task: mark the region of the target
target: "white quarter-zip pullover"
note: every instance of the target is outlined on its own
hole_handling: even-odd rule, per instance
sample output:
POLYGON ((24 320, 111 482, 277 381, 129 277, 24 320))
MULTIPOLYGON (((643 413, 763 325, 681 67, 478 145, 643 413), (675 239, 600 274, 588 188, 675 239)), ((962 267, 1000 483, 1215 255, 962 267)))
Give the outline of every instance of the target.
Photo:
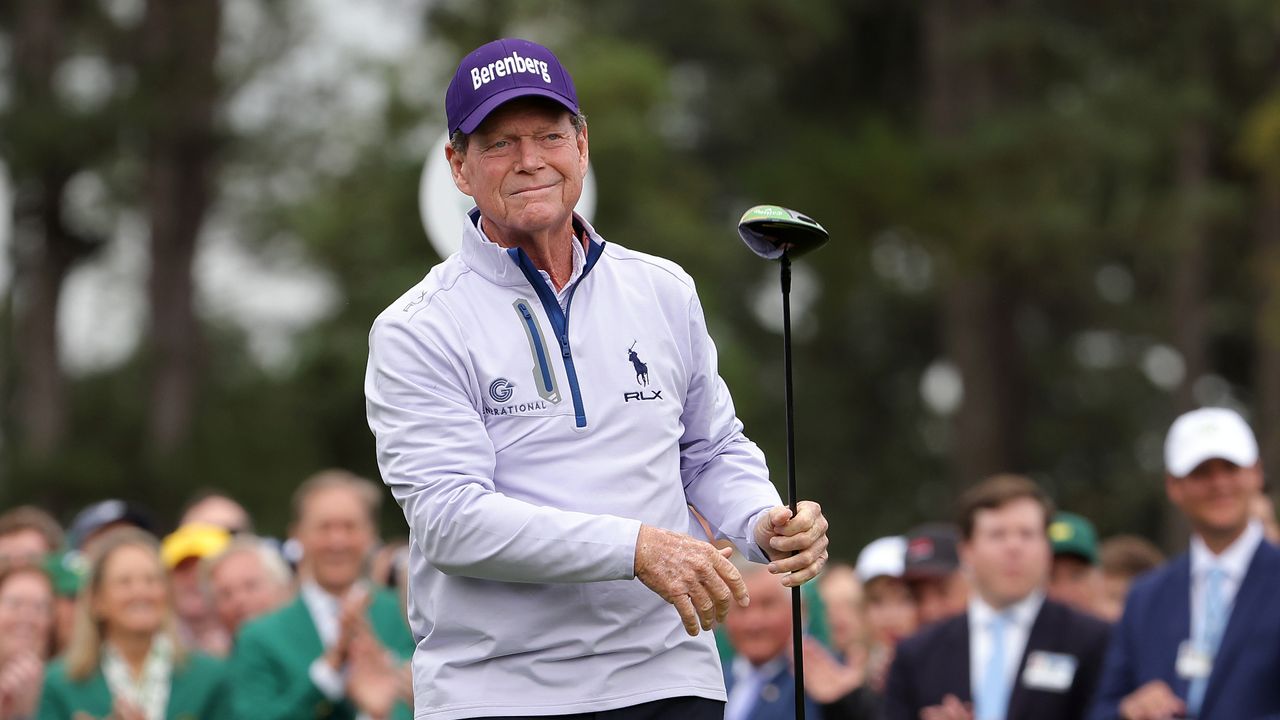
POLYGON ((525 254, 483 241, 473 212, 460 249, 382 313, 372 328, 365 392, 382 477, 403 509, 411 531, 409 616, 418 645, 413 659, 416 717, 438 720, 499 715, 550 715, 601 711, 676 696, 726 697, 712 634, 687 637, 675 609, 633 577, 636 536, 642 523, 688 533, 688 503, 699 509, 717 532, 757 562, 765 562, 751 531, 760 514, 781 503, 758 447, 745 437, 722 379, 692 279, 673 263, 606 243, 579 217, 574 226, 588 240, 585 267, 562 304, 525 254))

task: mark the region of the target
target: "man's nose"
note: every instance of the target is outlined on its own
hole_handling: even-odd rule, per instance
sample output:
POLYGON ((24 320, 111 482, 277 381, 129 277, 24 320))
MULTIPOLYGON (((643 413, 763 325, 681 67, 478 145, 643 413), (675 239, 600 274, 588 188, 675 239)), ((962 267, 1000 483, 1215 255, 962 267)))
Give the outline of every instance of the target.
POLYGON ((529 171, 536 170, 542 167, 543 163, 542 150, 537 142, 535 138, 524 137, 519 140, 519 148, 518 164, 521 169, 529 171))

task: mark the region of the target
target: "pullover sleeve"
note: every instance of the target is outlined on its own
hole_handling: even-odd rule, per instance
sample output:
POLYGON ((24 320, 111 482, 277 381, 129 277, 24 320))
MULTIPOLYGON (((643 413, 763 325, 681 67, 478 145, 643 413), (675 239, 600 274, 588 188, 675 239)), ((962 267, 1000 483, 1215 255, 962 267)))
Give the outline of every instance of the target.
POLYGON ((682 418, 685 430, 680 440, 680 469, 687 499, 707 520, 718 538, 728 538, 740 552, 755 562, 768 562, 767 558, 755 542, 753 529, 761 514, 782 503, 777 490, 771 483, 763 452, 745 436, 726 385, 718 373, 717 352, 707 330, 701 305, 695 292, 690 299, 689 316, 690 378, 682 418))
POLYGON ((575 583, 633 578, 639 521, 610 515, 595 515, 538 506, 497 493, 493 478, 497 458, 476 402, 471 396, 475 381, 464 356, 464 340, 445 307, 437 305, 418 312, 431 312, 430 333, 399 318, 380 317, 371 331, 369 360, 365 382, 368 421, 375 436, 380 474, 401 507, 427 562, 446 574, 512 582, 575 583))

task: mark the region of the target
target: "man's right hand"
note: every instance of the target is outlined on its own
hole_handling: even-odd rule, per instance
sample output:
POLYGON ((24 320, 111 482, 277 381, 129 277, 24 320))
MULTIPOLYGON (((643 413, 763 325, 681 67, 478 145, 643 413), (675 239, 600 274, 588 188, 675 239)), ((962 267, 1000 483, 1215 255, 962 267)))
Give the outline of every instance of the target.
POLYGON ((686 535, 642 524, 637 540, 634 565, 636 578, 676 608, 689 635, 696 636, 700 630, 711 630, 715 623, 725 620, 733 599, 744 608, 749 602, 745 584, 739 572, 727 559, 733 549, 718 550, 712 545, 686 535))
POLYGON ((1166 720, 1182 716, 1186 711, 1185 704, 1164 681, 1153 680, 1140 687, 1121 701, 1118 708, 1119 715, 1126 720, 1166 720))

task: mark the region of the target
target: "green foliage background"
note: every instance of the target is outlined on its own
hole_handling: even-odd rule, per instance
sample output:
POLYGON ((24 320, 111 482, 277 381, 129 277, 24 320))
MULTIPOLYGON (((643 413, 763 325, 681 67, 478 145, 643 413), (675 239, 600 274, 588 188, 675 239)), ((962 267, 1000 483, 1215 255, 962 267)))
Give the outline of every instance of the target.
MULTIPOLYGON (((185 448, 158 458, 143 445, 147 358, 73 381, 73 440, 52 459, 34 460, 7 444, 0 500, 42 502, 65 517, 88 500, 119 494, 143 500, 167 517, 196 487, 218 486, 245 500, 268 531, 284 532, 291 487, 316 469, 336 465, 377 477, 362 395, 367 330, 373 316, 438 262, 418 223, 417 192, 424 152, 417 129, 443 120, 441 103, 419 104, 399 90, 410 80, 443 87, 462 53, 496 36, 523 35, 550 45, 573 72, 589 127, 600 196, 595 225, 612 242, 673 258, 696 278, 739 414, 782 478, 781 340, 752 310, 776 276, 738 245, 733 223, 746 206, 766 201, 804 210, 831 230, 832 244, 804 263, 821 288, 796 346, 800 486, 832 515, 834 548, 847 558, 871 538, 948 514, 956 490, 971 479, 955 461, 955 421, 928 408, 919 389, 927 368, 947 355, 946 333, 964 328, 948 316, 947 288, 959 278, 999 275, 1010 285, 1011 350, 1020 373, 1021 421, 1007 465, 1045 482, 1063 506, 1096 519, 1104 534, 1124 530, 1160 537, 1165 530, 1158 444, 1179 403, 1172 389, 1151 382, 1142 362, 1151 346, 1174 344, 1172 268, 1194 229, 1206 227, 1205 349, 1216 384, 1196 398, 1258 405, 1259 342, 1276 326, 1276 309, 1264 300, 1277 270, 1266 262, 1258 221, 1267 187, 1280 177, 1280 9, 1260 0, 1200 4, 1068 2, 975 3, 972 22, 956 30, 954 63, 983 65, 1002 89, 997 102, 968 97, 970 121, 956 133, 931 128, 925 4, 878 0, 689 0, 634 3, 429 1, 419 18, 435 63, 391 62, 378 69, 391 91, 376 138, 365 138, 349 171, 313 174, 300 195, 235 192, 236 185, 289 167, 308 170, 315 140, 305 129, 239 133, 225 125, 220 199, 243 243, 269 254, 279 236, 295 238, 336 283, 342 299, 333 313, 303 334, 295 363, 266 370, 253 361, 241 330, 210 320, 197 420, 185 448), (1211 149, 1208 180, 1192 193, 1177 184, 1180 132, 1191 121, 1205 126, 1211 149), (1118 271, 1132 289, 1117 300, 1100 291, 1100 273, 1118 271), (1082 363, 1081 345, 1090 338, 1105 340, 1114 360, 1082 363)), ((0 156, 14 169, 41 159, 27 150, 43 142, 62 143, 108 177, 119 207, 138 202, 129 112, 162 101, 140 86, 74 127, 47 123, 65 111, 11 106, 4 111, 0 156)), ((291 41, 290 15, 263 2, 262 65, 291 41)), ((106 47, 110 28, 85 25, 89 46, 106 47)), ((389 506, 384 531, 399 532, 404 520, 389 506)), ((233 88, 254 79, 253 66, 225 80, 233 88)), ((8 411, 5 431, 19 439, 23 430, 8 411)), ((2 350, 10 362, 24 350, 8 342, 2 350)))

